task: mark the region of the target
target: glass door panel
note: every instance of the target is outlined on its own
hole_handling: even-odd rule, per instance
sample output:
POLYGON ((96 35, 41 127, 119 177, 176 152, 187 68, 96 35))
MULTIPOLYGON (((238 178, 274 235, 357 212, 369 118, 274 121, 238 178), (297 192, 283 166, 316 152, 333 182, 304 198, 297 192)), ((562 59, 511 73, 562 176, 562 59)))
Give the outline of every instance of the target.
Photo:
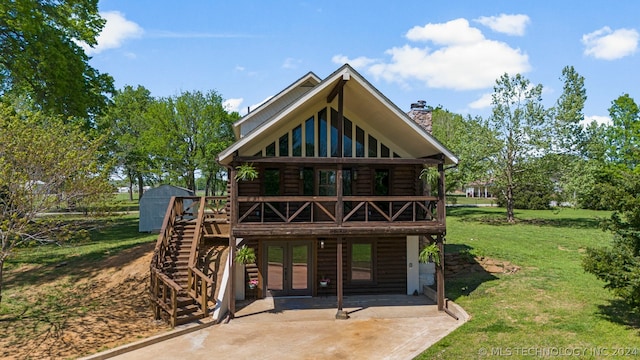
POLYGON ((266 274, 267 282, 266 287, 272 296, 311 295, 312 291, 311 280, 312 270, 311 257, 312 243, 308 241, 290 241, 268 244, 266 247, 266 274))
POLYGON ((292 273, 291 290, 305 290, 309 288, 308 280, 309 276, 309 246, 305 244, 303 245, 291 245, 292 259, 292 273))
POLYGON ((280 245, 269 245, 267 248, 267 290, 274 292, 280 292, 285 290, 285 267, 284 260, 285 248, 280 245))

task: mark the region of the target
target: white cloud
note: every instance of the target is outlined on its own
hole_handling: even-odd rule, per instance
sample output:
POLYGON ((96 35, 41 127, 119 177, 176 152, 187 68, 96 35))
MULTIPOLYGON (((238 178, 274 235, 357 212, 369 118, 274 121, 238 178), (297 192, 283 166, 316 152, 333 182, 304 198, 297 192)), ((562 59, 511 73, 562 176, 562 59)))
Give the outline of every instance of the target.
POLYGON ((599 125, 603 125, 603 124, 607 125, 611 125, 612 121, 610 117, 606 116, 593 115, 591 116, 585 116, 581 124, 586 127, 587 126, 593 122, 595 122, 599 125))
POLYGON ((348 63, 353 67, 357 69, 364 68, 376 61, 374 59, 370 59, 366 57, 361 57, 350 59, 346 56, 340 54, 332 57, 332 62, 341 65, 348 63))
POLYGON ((227 112, 238 112, 241 105, 244 99, 242 98, 234 98, 230 99, 224 100, 222 105, 227 112))
POLYGON ((514 15, 500 14, 499 16, 481 17, 474 20, 477 22, 488 27, 496 32, 514 36, 524 36, 526 27, 530 22, 530 19, 527 15, 519 14, 514 15))
POLYGON ((492 97, 493 93, 486 93, 482 95, 478 99, 474 101, 469 104, 469 107, 473 109, 483 109, 491 107, 492 101, 492 97))
POLYGON ((293 58, 286 58, 282 66, 282 68, 287 69, 297 69, 298 67, 302 62, 302 60, 293 58))
POLYGON ((440 46, 434 49, 409 45, 394 47, 385 52, 392 57, 388 62, 362 57, 351 59, 341 55, 334 56, 334 62, 361 63, 376 79, 380 78, 406 86, 415 80, 421 81, 429 87, 460 90, 483 89, 494 85, 496 79, 506 72, 510 74, 523 73, 531 70, 527 55, 503 42, 486 39, 479 29, 471 27, 466 19, 456 19, 446 23, 436 24, 428 24, 422 27, 414 27, 407 32, 406 37, 413 41, 429 41, 440 46))
POLYGON ((141 37, 144 31, 139 25, 125 18, 123 14, 117 11, 111 11, 99 14, 107 21, 101 32, 96 39, 98 44, 92 48, 85 44, 81 44, 88 56, 89 55, 97 54, 103 51, 120 47, 128 39, 141 37))
POLYGON ((640 36, 637 30, 633 29, 619 29, 614 31, 610 28, 606 26, 589 34, 582 35, 582 42, 585 46, 584 54, 598 59, 613 60, 621 58, 635 53, 638 47, 640 36))
POLYGON ((466 44, 471 44, 480 42, 484 40, 484 36, 479 29, 471 27, 466 19, 460 18, 445 23, 433 24, 429 23, 422 27, 416 26, 411 29, 406 33, 406 37, 412 41, 430 41, 436 44, 443 45, 466 44))

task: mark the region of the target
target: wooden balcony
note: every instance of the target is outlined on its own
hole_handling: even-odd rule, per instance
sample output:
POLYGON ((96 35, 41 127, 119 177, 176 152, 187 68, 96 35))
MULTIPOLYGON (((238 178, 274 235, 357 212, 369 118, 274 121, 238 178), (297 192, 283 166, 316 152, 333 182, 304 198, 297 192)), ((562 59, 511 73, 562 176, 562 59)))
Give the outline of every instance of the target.
POLYGON ((235 237, 252 236, 272 237, 303 236, 372 235, 415 234, 442 234, 445 230, 444 201, 436 197, 418 196, 344 196, 341 200, 335 196, 268 196, 254 197, 238 196, 237 201, 237 217, 232 231, 235 237))

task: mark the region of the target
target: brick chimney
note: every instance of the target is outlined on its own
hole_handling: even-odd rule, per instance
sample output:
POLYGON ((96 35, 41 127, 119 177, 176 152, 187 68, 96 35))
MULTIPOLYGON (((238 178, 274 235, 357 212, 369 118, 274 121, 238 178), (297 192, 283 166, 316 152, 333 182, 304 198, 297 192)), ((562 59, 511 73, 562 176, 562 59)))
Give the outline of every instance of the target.
POLYGON ((426 106, 426 101, 422 100, 418 100, 417 102, 411 104, 411 110, 407 113, 413 120, 430 134, 432 134, 432 112, 431 107, 426 106))

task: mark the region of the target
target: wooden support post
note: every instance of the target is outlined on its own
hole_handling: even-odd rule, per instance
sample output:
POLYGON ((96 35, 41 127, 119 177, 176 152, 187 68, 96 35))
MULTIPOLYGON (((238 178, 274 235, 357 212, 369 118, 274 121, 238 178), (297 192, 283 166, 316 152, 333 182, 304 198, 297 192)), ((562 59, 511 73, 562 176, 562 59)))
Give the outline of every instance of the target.
POLYGON ((437 295, 437 306, 440 311, 444 310, 445 306, 445 302, 444 269, 444 237, 442 234, 438 234, 436 242, 439 250, 440 262, 439 266, 436 267, 437 295))
POLYGON ((446 223, 446 212, 445 181, 444 168, 444 164, 440 163, 442 164, 438 164, 438 170, 439 174, 438 183, 438 197, 437 210, 438 222, 443 225, 447 224, 446 223))
POLYGON ((230 208, 229 251, 229 280, 228 293, 227 295, 229 299, 229 318, 232 319, 235 317, 235 270, 236 238, 233 234, 233 230, 237 224, 238 216, 238 208, 237 197, 238 193, 237 189, 236 172, 235 168, 231 165, 229 175, 230 189, 229 200, 231 204, 230 208))
POLYGON ((343 310, 343 265, 342 267, 343 259, 343 238, 338 236, 337 251, 337 305, 338 307, 336 315, 336 319, 348 319, 348 315, 346 311, 343 310))

